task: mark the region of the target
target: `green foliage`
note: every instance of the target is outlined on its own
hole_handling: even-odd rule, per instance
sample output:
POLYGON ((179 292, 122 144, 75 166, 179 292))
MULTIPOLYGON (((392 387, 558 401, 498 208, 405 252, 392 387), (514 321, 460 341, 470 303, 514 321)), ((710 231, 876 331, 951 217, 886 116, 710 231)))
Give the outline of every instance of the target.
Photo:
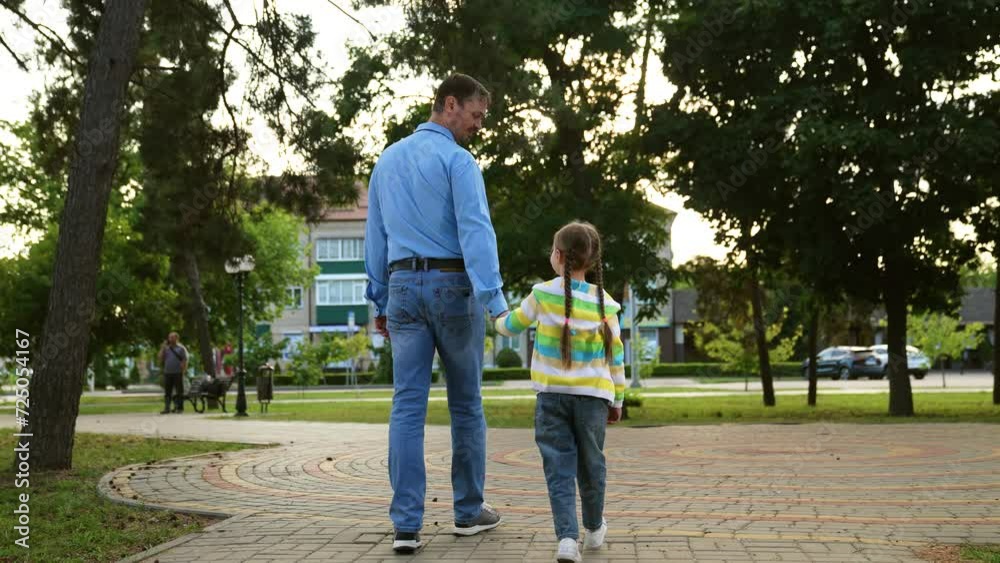
POLYGON ((385 339, 382 348, 378 350, 378 355, 377 364, 375 370, 375 374, 374 383, 381 384, 393 384, 393 360, 391 343, 389 339, 385 339))
MULTIPOLYGON (((738 373, 760 373, 760 364, 755 342, 752 323, 730 322, 720 325, 705 320, 694 334, 696 345, 711 357, 724 363, 728 370, 738 373)), ((778 338, 784 324, 784 314, 774 322, 768 325, 765 331, 765 338, 769 345, 769 356, 772 362, 784 362, 792 356, 796 342, 801 335, 801 328, 797 329, 789 338, 778 338)))
MULTIPOLYGON (((267 364, 274 365, 278 359, 282 357, 283 351, 288 342, 287 338, 275 341, 271 333, 267 332, 259 334, 255 331, 245 335, 244 364, 248 376, 255 376, 260 366, 267 364)), ((234 354, 226 354, 223 361, 224 365, 235 367, 238 363, 238 350, 234 354)))
POLYGON ((961 284, 963 288, 995 288, 997 281, 997 265, 989 263, 985 264, 981 263, 976 265, 970 265, 962 268, 961 275, 961 284))
POLYGON ((323 371, 328 364, 339 362, 353 358, 362 353, 367 353, 368 349, 367 336, 362 333, 358 333, 350 338, 328 334, 321 335, 319 339, 313 342, 305 341, 301 342, 289 365, 288 374, 297 385, 302 386, 315 385, 323 375, 323 371))
POLYGON ((960 552, 960 556, 963 561, 971 561, 987 563, 1000 563, 1000 545, 963 545, 960 552))
POLYGON ((343 352, 345 359, 350 360, 355 363, 370 356, 371 350, 371 342, 367 333, 365 330, 361 330, 348 337, 343 340, 343 352))
MULTIPOLYGON (((255 254, 258 267, 249 280, 247 310, 250 319, 266 320, 280 313, 287 285, 299 285, 310 276, 300 260, 302 220, 274 209, 278 205, 314 217, 329 206, 355 201, 355 150, 326 125, 330 118, 317 111, 295 112, 288 100, 309 104, 327 82, 316 57, 311 19, 284 13, 272 4, 255 13, 260 24, 245 21, 236 26, 218 1, 150 1, 122 133, 122 150, 111 198, 98 284, 98 323, 93 332, 96 346, 159 342, 167 331, 176 329, 204 353, 206 343, 196 340, 202 320, 191 313, 194 304, 204 303, 210 340, 234 340, 237 311, 232 279, 223 272, 223 261, 232 255, 255 254), (266 121, 303 164, 281 178, 250 181, 250 134, 246 119, 229 118, 228 107, 249 111, 266 121), (245 68, 252 87, 238 89, 246 98, 236 99, 231 58, 253 48, 245 68), (202 295, 193 290, 180 258, 191 253, 201 273, 202 295), (275 205, 256 208, 263 198, 275 205)), ((65 197, 66 179, 88 58, 102 13, 92 1, 66 1, 69 20, 68 50, 43 45, 52 80, 34 99, 29 123, 2 124, 16 139, 0 145, 0 221, 42 240, 29 250, 31 261, 0 263, 0 312, 0 327, 11 323, 37 334, 45 315, 58 220, 65 197)))
POLYGON ((510 348, 504 348, 498 352, 495 360, 497 368, 522 368, 522 361, 520 356, 517 352, 510 348))
POLYGON ((139 369, 138 361, 134 361, 128 371, 128 380, 129 384, 137 384, 141 383, 141 373, 139 369))
POLYGON ((629 407, 642 407, 644 399, 641 392, 632 388, 627 387, 625 391, 623 405, 629 407))
POLYGON ((959 319, 938 313, 924 313, 916 315, 911 315, 908 321, 908 329, 913 345, 922 350, 933 362, 942 357, 947 357, 953 359, 961 358, 965 348, 976 349, 984 338, 982 323, 970 323, 959 330, 959 319))
POLYGON ((526 380, 530 380, 530 369, 526 368, 497 368, 493 369, 483 369, 482 381, 526 380))
POLYGON ((304 341, 299 344, 297 351, 292 357, 291 361, 288 365, 287 374, 296 385, 303 386, 315 385, 322 376, 323 368, 326 364, 322 345, 304 341))
MULTIPOLYGON (((888 5, 880 0, 861 0, 850 3, 790 0, 747 3, 740 0, 682 0, 673 4, 672 17, 663 19, 658 27, 666 45, 661 57, 665 76, 678 90, 653 110, 645 146, 651 155, 662 158, 673 187, 716 226, 722 240, 732 243, 757 272, 777 269, 783 261, 815 294, 838 300, 843 293, 869 303, 885 302, 893 335, 906 336, 906 306, 935 310, 947 309, 960 299, 959 270, 974 258, 976 247, 954 236, 952 222, 972 220, 986 246, 998 239, 995 196, 997 156, 1000 152, 1000 89, 984 92, 973 84, 1000 69, 995 50, 1000 8, 996 2, 925 2, 888 5)), ((891 373, 890 411, 897 415, 913 414, 909 380, 891 373)))
POLYGON ((127 388, 130 382, 130 376, 128 370, 126 358, 113 355, 102 351, 95 354, 91 367, 94 377, 94 384, 95 390, 103 390, 108 387, 112 387, 119 390, 127 388))
POLYGON ((301 244, 307 231, 304 220, 280 209, 269 206, 262 206, 245 215, 242 220, 244 230, 249 238, 256 265, 247 282, 255 290, 248 293, 245 303, 254 322, 264 322, 273 320, 281 315, 285 307, 291 305, 286 290, 289 286, 309 286, 312 280, 319 272, 319 266, 308 267, 304 258, 312 249, 301 244))
MULTIPOLYGON (((636 100, 622 88, 641 60, 644 24, 656 16, 634 1, 593 2, 532 2, 514 10, 505 2, 477 0, 455 4, 444 11, 437 3, 407 3, 406 27, 371 46, 351 50, 352 66, 341 81, 337 105, 338 125, 345 134, 352 128, 369 139, 368 118, 387 115, 380 102, 398 99, 392 85, 399 79, 416 75, 437 83, 456 70, 477 77, 494 96, 485 130, 469 147, 483 166, 506 289, 523 295, 549 270, 548 243, 559 226, 578 218, 594 223, 604 236, 605 287, 619 299, 627 279, 636 286, 647 316, 666 301, 670 263, 658 253, 668 243, 669 212, 647 202, 643 188, 666 189, 653 170, 654 159, 638 158, 635 136, 643 131, 641 125, 627 130, 610 126, 622 115, 636 112, 636 100)), ((428 99, 423 97, 387 120, 384 138, 388 143, 405 135, 429 116, 428 99)), ((363 0, 357 5, 365 7, 387 4, 384 0, 363 0)))
MULTIPOLYGON (((101 255, 101 265, 97 281, 96 306, 91 344, 93 350, 128 347, 122 354, 135 353, 137 345, 161 341, 165 333, 180 324, 180 307, 177 293, 170 285, 168 258, 150 250, 142 234, 137 231, 136 204, 141 197, 130 182, 135 178, 134 158, 127 153, 123 155, 118 187, 112 192, 101 255)), ((3 217, 11 221, 21 235, 37 237, 37 241, 16 257, 0 258, 0 329, 20 328, 38 338, 46 314, 59 226, 54 222, 61 210, 65 187, 65 173, 43 174, 45 155, 37 128, 24 124, 5 124, 6 130, 14 136, 10 145, 0 144, 0 154, 13 154, 0 174, 0 186, 4 186, 3 217)), ((9 353, 7 342, 0 344, 0 356, 9 353)))

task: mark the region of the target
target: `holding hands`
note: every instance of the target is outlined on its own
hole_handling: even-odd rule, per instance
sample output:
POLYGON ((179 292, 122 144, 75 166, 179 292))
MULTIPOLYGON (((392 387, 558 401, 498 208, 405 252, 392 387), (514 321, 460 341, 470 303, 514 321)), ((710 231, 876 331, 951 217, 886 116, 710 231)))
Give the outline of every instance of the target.
POLYGON ((608 424, 615 424, 621 421, 622 417, 622 407, 608 407, 608 416, 607 420, 608 424))

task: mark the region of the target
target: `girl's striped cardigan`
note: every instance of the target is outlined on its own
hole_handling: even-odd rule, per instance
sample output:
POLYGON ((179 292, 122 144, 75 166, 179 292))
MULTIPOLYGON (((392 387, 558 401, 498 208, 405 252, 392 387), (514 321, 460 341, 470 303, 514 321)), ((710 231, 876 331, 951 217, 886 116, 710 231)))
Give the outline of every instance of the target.
POLYGON ((622 307, 605 292, 605 312, 613 337, 612 349, 613 359, 609 366, 606 360, 603 342, 599 330, 601 325, 596 285, 572 279, 572 314, 570 320, 572 351, 572 366, 568 369, 563 367, 560 350, 560 341, 565 321, 565 301, 563 279, 560 277, 534 286, 531 292, 513 312, 496 320, 495 326, 498 332, 507 336, 516 336, 534 323, 538 322, 530 370, 533 388, 537 391, 592 396, 605 399, 614 407, 621 407, 624 399, 625 380, 624 373, 624 350, 617 314, 622 307))

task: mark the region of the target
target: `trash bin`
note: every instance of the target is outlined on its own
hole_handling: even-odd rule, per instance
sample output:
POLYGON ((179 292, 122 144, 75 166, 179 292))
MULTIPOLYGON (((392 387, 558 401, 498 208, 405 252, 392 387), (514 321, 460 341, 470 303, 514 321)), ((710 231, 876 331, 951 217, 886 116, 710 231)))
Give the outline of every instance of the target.
POLYGON ((273 399, 273 378, 274 368, 266 363, 258 368, 256 383, 256 388, 257 398, 262 413, 267 412, 267 408, 273 399))

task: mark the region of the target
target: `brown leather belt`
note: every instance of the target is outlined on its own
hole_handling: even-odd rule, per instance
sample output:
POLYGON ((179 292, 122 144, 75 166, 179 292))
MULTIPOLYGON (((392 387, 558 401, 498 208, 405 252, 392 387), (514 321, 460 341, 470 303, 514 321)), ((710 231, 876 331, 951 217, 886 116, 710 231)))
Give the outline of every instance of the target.
POLYGON ((414 257, 393 262, 389 266, 390 273, 397 271, 404 270, 420 271, 437 270, 465 271, 464 259, 448 259, 420 258, 414 257))

